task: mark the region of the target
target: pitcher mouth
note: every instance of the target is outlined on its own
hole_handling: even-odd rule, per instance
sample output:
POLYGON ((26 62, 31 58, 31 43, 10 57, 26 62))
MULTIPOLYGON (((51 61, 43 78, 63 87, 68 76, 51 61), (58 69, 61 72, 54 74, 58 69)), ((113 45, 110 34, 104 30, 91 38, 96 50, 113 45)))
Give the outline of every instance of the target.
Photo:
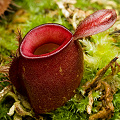
POLYGON ((23 39, 23 40, 20 46, 20 52, 21 56, 25 57, 26 58, 34 59, 39 58, 44 58, 49 57, 56 54, 62 50, 71 42, 73 34, 65 27, 59 24, 51 23, 47 23, 49 24, 44 24, 36 27, 29 31, 23 39), (48 53, 38 55, 34 54, 35 50, 41 46, 45 44, 48 44, 51 43, 59 45, 59 47, 58 47, 54 50, 48 53))

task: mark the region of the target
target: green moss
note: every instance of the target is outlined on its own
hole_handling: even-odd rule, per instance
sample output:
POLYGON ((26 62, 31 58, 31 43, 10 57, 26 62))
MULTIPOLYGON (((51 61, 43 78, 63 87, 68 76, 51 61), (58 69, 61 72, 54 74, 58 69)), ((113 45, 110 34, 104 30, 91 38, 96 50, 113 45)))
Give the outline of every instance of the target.
POLYGON ((9 112, 9 108, 7 108, 7 107, 0 104, 0 120, 12 120, 12 118, 11 117, 7 115, 8 110, 9 112))
POLYGON ((114 112, 115 110, 114 115, 110 120, 119 120, 120 118, 120 89, 114 96, 113 103, 115 108, 114 112))
POLYGON ((88 114, 84 111, 86 111, 86 108, 88 104, 88 97, 82 98, 78 100, 77 101, 76 97, 73 97, 71 100, 66 103, 66 105, 62 106, 64 107, 59 108, 53 112, 52 116, 53 120, 87 120, 88 118, 88 114))
POLYGON ((120 51, 118 48, 113 45, 114 41, 114 39, 108 35, 110 33, 108 32, 103 32, 96 35, 93 35, 90 41, 89 40, 85 40, 81 41, 85 47, 86 56, 85 57, 85 62, 87 62, 86 64, 89 66, 91 66, 91 68, 100 69, 102 68, 113 59, 113 58, 118 56, 119 55, 119 51, 120 51))
POLYGON ((13 120, 12 117, 11 117, 8 115, 6 114, 8 113, 10 108, 12 105, 14 101, 13 99, 9 98, 8 98, 4 101, 0 102, 0 120, 13 120))
POLYGON ((77 7, 81 9, 86 11, 89 10, 95 10, 93 11, 99 10, 105 8, 103 6, 96 3, 91 3, 90 0, 77 0, 77 4, 76 2, 75 7, 77 7))
POLYGON ((17 48, 17 41, 15 39, 15 35, 14 34, 7 31, 6 30, 4 27, 4 26, 1 25, 0 28, 0 55, 6 57, 6 58, 10 56, 10 55, 14 53, 14 52, 17 48))
POLYGON ((20 0, 22 1, 15 0, 15 1, 19 6, 23 6, 21 7, 28 11, 32 14, 46 13, 45 12, 46 8, 48 11, 50 9, 54 10, 58 7, 57 6, 54 1, 55 0, 39 0, 41 1, 37 0, 20 0))

